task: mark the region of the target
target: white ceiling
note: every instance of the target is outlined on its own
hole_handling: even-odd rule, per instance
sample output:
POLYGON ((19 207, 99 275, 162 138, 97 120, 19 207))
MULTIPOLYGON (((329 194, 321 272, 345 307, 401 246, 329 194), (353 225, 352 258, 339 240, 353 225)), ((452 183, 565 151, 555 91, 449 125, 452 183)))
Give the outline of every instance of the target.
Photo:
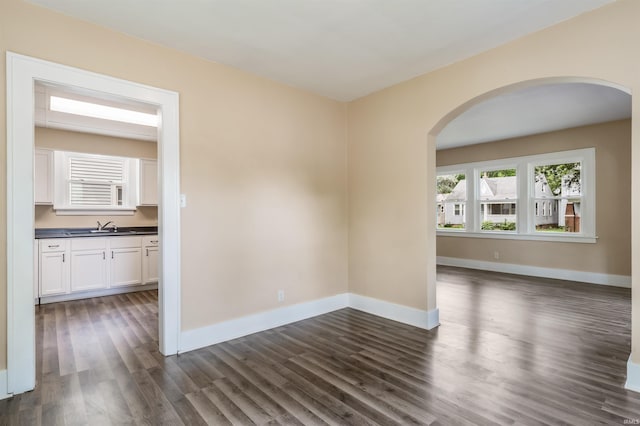
POLYGON ((614 1, 610 0, 181 0, 120 0, 98 1, 76 0, 27 0, 33 3, 144 39, 234 67, 338 100, 349 101, 471 56, 614 1))
MULTIPOLYGON (((98 1, 76 0, 27 0, 33 3, 144 39, 341 101, 349 101, 463 59, 609 3, 616 0, 205 0, 120 0, 98 1)), ((490 99, 470 109, 450 123, 438 137, 438 149, 461 146, 631 117, 631 95, 603 86, 573 83, 528 88, 490 99)))
POLYGON ((518 90, 491 98, 470 108, 450 122, 437 137, 437 149, 444 149, 528 135, 628 118, 631 118, 631 95, 620 90, 600 85, 579 83, 568 83, 564 84, 550 84, 518 90))

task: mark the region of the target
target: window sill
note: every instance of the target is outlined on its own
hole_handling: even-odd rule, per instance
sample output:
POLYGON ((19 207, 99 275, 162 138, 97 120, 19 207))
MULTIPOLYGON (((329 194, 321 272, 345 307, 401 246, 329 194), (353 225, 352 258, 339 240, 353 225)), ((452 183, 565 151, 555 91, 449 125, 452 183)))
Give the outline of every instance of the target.
POLYGON ((530 234, 521 234, 506 232, 501 233, 495 232, 472 232, 448 230, 450 231, 436 230, 436 236, 451 237, 479 238, 492 239, 522 240, 555 242, 586 243, 596 243, 598 238, 594 236, 576 235, 547 235, 542 233, 530 234))
POLYGON ((135 208, 89 208, 67 207, 54 207, 55 215, 66 216, 130 216, 135 214, 135 208))

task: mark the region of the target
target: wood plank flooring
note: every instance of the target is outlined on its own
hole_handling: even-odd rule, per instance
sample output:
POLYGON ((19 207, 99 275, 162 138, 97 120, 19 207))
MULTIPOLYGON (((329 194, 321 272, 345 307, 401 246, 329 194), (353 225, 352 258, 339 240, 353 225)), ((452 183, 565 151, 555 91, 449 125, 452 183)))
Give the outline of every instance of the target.
POLYGON ((637 424, 640 420, 640 395, 623 389, 630 346, 630 290, 617 288, 442 267, 438 271, 438 301, 442 326, 429 332, 350 309, 342 310, 178 356, 164 358, 157 350, 157 292, 151 291, 37 306, 37 382, 37 390, 0 402, 0 425, 242 425, 251 424, 314 425, 319 424, 548 425, 637 424))

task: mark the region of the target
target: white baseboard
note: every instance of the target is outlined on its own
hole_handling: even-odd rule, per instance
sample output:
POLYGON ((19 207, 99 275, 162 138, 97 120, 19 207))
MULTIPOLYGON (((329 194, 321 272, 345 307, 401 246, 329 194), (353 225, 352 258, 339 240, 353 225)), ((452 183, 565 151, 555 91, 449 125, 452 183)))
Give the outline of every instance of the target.
POLYGON ((426 311, 380 300, 351 293, 349 296, 349 307, 359 310, 381 317, 429 330, 439 325, 439 312, 437 308, 430 311, 426 311))
POLYGON ((563 269, 549 268, 506 263, 485 261, 450 257, 437 256, 437 265, 453 266, 513 274, 565 280, 620 287, 631 288, 631 276, 607 274, 563 269))
POLYGON ((0 370, 0 400, 8 398, 13 396, 7 393, 8 387, 7 369, 4 370, 0 370))
MULTIPOLYGON (((158 283, 152 283, 150 284, 118 287, 100 290, 96 290, 52 296, 40 297, 40 304, 57 303, 55 302, 68 301, 82 299, 128 293, 133 292, 158 289, 158 283)), ((35 304, 38 304, 38 298, 35 299, 35 304)))
POLYGON ((284 307, 227 321, 209 326, 182 332, 180 340, 180 352, 185 352, 266 330, 327 313, 340 309, 348 307, 348 293, 337 295, 317 300, 284 307))
POLYGON ((439 310, 426 311, 354 294, 345 293, 330 297, 276 309, 192 330, 182 332, 180 340, 180 353, 186 352, 248 335, 288 324, 348 307, 400 322, 429 330, 439 325, 439 310))
POLYGON ((633 363, 631 360, 631 354, 627 363, 627 379, 625 384, 625 388, 632 391, 640 392, 640 364, 633 363))

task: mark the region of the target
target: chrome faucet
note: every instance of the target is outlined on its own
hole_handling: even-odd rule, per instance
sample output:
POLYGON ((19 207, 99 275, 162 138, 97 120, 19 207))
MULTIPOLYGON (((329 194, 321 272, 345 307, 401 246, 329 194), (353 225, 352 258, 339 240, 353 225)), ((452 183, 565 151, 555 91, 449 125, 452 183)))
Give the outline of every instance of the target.
MULTIPOLYGON (((110 221, 107 222, 103 225, 101 225, 100 221, 97 221, 97 230, 102 231, 100 230, 105 230, 105 229, 108 225, 113 223, 114 222, 110 221)), ((117 230, 117 226, 114 224, 113 224, 112 228, 113 228, 115 232, 117 230)))

